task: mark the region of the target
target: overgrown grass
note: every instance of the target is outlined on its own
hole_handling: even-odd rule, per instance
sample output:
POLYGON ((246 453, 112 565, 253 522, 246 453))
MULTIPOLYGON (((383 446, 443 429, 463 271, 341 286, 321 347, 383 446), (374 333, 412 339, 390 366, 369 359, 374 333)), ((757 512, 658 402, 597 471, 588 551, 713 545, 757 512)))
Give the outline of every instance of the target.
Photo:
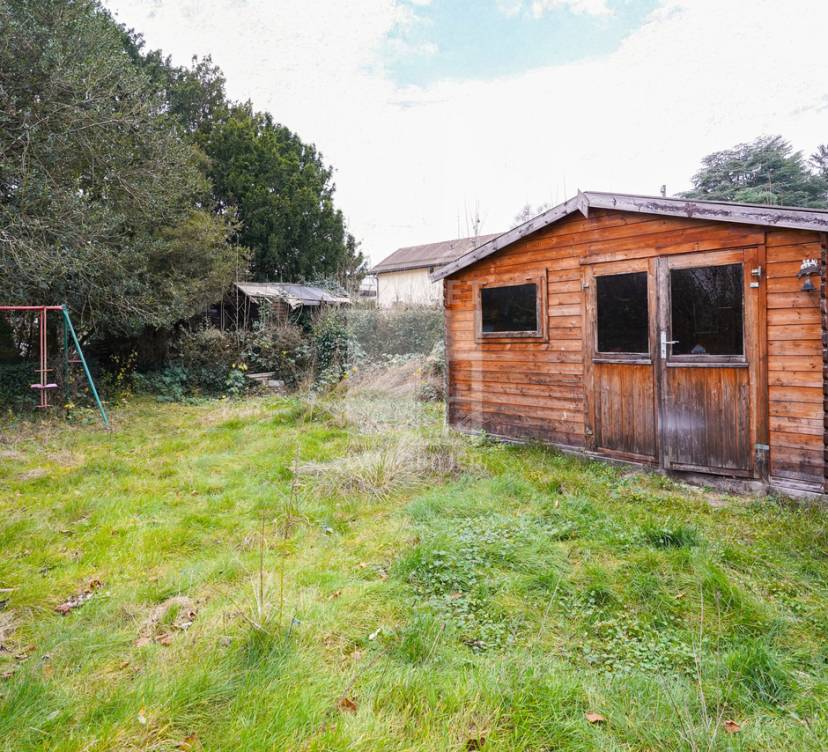
POLYGON ((140 401, 118 413, 112 435, 90 426, 18 425, 0 441, 0 744, 2 750, 563 750, 825 750, 828 727, 828 514, 772 499, 721 498, 648 475, 563 456, 541 448, 494 445, 446 434, 437 409, 402 405, 397 395, 391 408, 417 420, 364 422, 354 417, 366 411, 284 398, 165 406, 140 401), (54 608, 88 589, 90 597, 63 617, 54 608))

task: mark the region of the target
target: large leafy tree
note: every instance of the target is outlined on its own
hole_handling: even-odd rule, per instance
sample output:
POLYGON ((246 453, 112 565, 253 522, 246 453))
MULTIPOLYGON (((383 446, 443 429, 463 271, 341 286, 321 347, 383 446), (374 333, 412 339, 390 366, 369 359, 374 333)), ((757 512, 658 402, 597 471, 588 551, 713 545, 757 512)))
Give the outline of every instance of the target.
POLYGON ((226 119, 214 125, 205 139, 204 147, 210 161, 209 173, 219 206, 236 207, 240 221, 239 242, 253 251, 252 272, 257 279, 289 281, 325 277, 346 277, 364 262, 353 238, 346 230, 343 215, 334 205, 332 173, 313 146, 303 143, 297 135, 284 126, 276 124, 269 114, 254 112, 249 104, 234 106, 226 119))
MULTIPOLYGON (((828 207, 828 175, 823 168, 821 172, 813 173, 802 153, 793 149, 789 142, 779 136, 759 137, 752 142, 739 144, 732 148, 710 154, 702 160, 702 167, 692 178, 693 189, 680 195, 689 198, 812 207, 828 207)), ((811 160, 818 167, 817 157, 822 152, 818 152, 811 160)))
POLYGON ((344 284, 352 283, 364 267, 364 260, 352 235, 347 231, 343 214, 335 207, 333 173, 314 146, 304 143, 296 133, 274 121, 269 113, 255 112, 250 103, 232 103, 226 96, 224 75, 210 58, 193 59, 191 66, 177 66, 159 51, 145 51, 142 37, 134 31, 122 29, 125 46, 132 59, 145 71, 164 98, 169 115, 174 116, 207 158, 205 165, 218 211, 235 210, 239 223, 238 242, 251 250, 251 272, 256 279, 289 281, 335 279, 344 284))
POLYGON ((101 335, 128 334, 148 327, 163 327, 195 314, 215 300, 232 277, 238 253, 227 240, 234 229, 227 213, 215 212, 208 182, 199 166, 199 157, 149 76, 135 65, 123 46, 122 33, 95 0, 0 0, 0 291, 8 302, 43 303, 67 302, 82 320, 85 331, 101 335))

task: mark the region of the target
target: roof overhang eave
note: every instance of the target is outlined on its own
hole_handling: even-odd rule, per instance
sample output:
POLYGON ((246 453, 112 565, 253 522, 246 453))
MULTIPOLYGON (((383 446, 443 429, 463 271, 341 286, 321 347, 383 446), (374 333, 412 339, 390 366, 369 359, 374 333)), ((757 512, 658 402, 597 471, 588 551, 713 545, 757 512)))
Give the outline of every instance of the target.
POLYGON ((455 273, 528 235, 551 225, 577 210, 587 217, 590 208, 610 209, 629 212, 691 218, 770 227, 828 232, 828 211, 758 205, 608 193, 579 191, 576 196, 467 253, 431 274, 431 280, 436 282, 455 273))

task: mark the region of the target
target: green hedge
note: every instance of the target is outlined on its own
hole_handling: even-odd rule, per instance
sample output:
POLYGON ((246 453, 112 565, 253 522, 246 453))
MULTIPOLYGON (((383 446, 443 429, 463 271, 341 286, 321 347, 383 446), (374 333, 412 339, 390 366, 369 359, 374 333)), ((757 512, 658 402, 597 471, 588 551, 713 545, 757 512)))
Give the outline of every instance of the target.
POLYGON ((394 309, 353 309, 347 312, 349 331, 367 357, 377 358, 386 355, 429 354, 444 335, 444 325, 443 310, 423 307, 417 307, 394 309))

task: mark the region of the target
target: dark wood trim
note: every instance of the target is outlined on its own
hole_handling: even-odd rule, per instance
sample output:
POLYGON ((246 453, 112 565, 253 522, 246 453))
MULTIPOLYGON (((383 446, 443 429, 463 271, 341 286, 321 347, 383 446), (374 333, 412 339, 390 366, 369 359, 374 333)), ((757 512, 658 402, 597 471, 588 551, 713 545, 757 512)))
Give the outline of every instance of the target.
POLYGON ((598 364, 615 364, 620 365, 624 364, 637 365, 652 365, 653 361, 650 357, 640 354, 621 353, 615 354, 609 354, 599 353, 597 356, 592 358, 592 362, 598 364), (611 357, 611 355, 617 355, 621 357, 611 357))
POLYGON ((613 450, 598 448, 596 450, 584 453, 588 456, 599 459, 608 459, 650 466, 658 466, 657 456, 644 455, 613 450))
POLYGON ((535 271, 503 275, 493 282, 483 282, 477 281, 472 284, 472 290, 474 310, 474 330, 475 340, 478 344, 491 342, 500 343, 514 341, 548 342, 548 330, 549 326, 548 317, 547 270, 543 269, 535 271), (523 284, 536 284, 536 308, 538 329, 532 331, 494 332, 482 332, 482 315, 481 292, 484 289, 513 286, 523 284))
POLYGON ((744 360, 736 361, 688 361, 673 359, 666 361, 666 368, 749 368, 750 364, 744 360))
POLYGON ((667 469, 672 471, 693 472, 741 478, 753 478, 753 470, 746 470, 705 466, 698 466, 689 464, 673 462, 667 469))
MULTIPOLYGON (((670 354, 668 357, 668 365, 677 365, 690 367, 719 366, 723 367, 728 366, 732 367, 747 366, 749 360, 743 355, 682 354, 678 355, 670 354)), ((747 340, 746 325, 743 321, 743 350, 746 346, 744 340, 747 340)))

